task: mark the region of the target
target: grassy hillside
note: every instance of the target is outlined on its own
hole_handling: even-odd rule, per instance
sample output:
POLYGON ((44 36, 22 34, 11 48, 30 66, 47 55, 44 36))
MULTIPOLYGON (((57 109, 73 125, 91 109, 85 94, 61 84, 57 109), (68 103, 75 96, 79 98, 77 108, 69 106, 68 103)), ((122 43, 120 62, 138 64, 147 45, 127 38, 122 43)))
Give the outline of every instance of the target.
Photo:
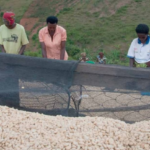
MULTIPOLYGON (((62 1, 54 0, 35 0, 32 2, 31 0, 27 0, 26 3, 21 0, 14 9, 17 14, 19 12, 18 19, 22 14, 26 10, 27 10, 23 17, 30 19, 29 25, 27 26, 24 25, 27 31, 31 42, 27 49, 26 55, 41 56, 40 47, 38 41, 38 30, 45 25, 44 24, 46 17, 50 15, 57 15, 59 20, 59 24, 65 27, 68 33, 67 50, 70 56, 70 59, 78 59, 80 52, 87 51, 88 56, 91 60, 95 60, 98 52, 103 51, 107 57, 108 63, 113 63, 118 64, 127 65, 126 54, 132 39, 136 37, 135 31, 135 27, 140 23, 147 23, 150 27, 150 21, 147 16, 150 14, 150 10, 149 8, 150 4, 150 0, 127 0, 123 1, 119 0, 60 0, 62 1), (28 26, 32 24, 32 29, 28 30, 28 26), (33 20, 36 19, 36 21, 33 20)), ((10 2, 14 1, 16 0, 10 0, 6 2, 2 0, 1 4, 5 5, 4 10, 11 6, 10 2)))
MULTIPOLYGON (((17 22, 18 21, 22 18, 24 14, 27 10, 28 9, 30 4, 31 4, 33 0, 24 0, 26 1, 20 0, 0 0, 0 11, 1 13, 5 11, 12 11, 16 13, 17 22)), ((1 25, 3 23, 1 22, 0 22, 1 25)))

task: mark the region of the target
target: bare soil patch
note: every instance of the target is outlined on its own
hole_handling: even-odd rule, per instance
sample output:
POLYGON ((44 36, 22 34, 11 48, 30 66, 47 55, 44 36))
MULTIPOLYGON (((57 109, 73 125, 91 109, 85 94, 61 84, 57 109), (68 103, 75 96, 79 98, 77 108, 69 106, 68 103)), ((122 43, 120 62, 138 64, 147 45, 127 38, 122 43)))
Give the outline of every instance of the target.
POLYGON ((40 18, 22 18, 20 22, 20 24, 24 26, 27 31, 31 31, 36 23, 38 23, 39 19, 40 18))

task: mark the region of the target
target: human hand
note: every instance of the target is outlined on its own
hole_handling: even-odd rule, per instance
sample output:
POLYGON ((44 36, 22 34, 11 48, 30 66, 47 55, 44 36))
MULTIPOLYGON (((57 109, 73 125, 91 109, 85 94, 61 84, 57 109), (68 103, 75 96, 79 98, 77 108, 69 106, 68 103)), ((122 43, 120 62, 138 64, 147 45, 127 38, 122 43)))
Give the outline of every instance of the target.
POLYGON ((150 67, 150 61, 146 63, 147 67, 150 67))

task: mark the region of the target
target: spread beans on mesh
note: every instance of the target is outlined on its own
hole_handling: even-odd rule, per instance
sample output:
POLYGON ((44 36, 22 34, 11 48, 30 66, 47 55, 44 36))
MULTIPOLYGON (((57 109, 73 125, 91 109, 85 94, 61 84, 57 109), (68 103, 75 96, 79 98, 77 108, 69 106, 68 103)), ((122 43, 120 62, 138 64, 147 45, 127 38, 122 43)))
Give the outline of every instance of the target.
POLYGON ((41 114, 21 111, 11 108, 0 106, 0 150, 150 150, 150 121, 145 121, 133 124, 127 124, 121 121, 117 120, 99 117, 81 117, 77 118, 57 116, 56 117, 43 115, 41 114))

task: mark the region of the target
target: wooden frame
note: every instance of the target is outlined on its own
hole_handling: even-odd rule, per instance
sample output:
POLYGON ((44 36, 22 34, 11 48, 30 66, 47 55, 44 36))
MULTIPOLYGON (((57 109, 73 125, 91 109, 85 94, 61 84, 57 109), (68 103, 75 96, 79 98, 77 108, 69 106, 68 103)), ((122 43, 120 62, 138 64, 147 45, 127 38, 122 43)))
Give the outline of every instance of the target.
POLYGON ((109 89, 123 89, 132 90, 145 91, 149 91, 150 89, 150 69, 148 68, 135 68, 122 66, 112 65, 92 64, 83 63, 79 63, 79 64, 76 70, 74 79, 73 84, 78 85, 85 85, 92 86, 105 87, 109 89))

